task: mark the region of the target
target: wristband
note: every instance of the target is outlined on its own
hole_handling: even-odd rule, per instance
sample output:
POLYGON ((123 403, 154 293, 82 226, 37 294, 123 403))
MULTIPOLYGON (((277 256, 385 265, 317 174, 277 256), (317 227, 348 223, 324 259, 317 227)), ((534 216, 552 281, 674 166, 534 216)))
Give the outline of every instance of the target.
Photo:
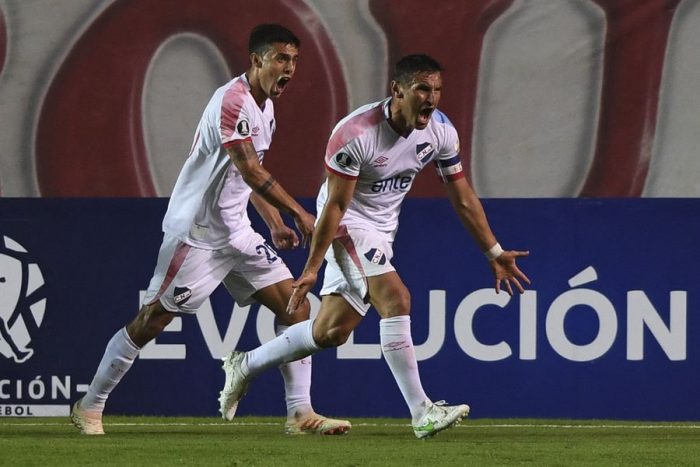
POLYGON ((504 251, 500 244, 498 242, 488 250, 483 253, 486 257, 488 261, 490 261, 494 260, 501 255, 504 251))

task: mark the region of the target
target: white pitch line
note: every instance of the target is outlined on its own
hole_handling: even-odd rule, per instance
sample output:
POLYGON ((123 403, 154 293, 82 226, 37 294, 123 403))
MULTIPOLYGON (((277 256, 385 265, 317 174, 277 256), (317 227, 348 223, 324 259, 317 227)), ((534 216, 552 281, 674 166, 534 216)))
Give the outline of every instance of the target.
MULTIPOLYGON (((614 424, 579 425, 565 424, 567 425, 549 424, 478 424, 472 423, 468 424, 457 425, 456 428, 476 429, 493 428, 518 428, 575 429, 652 429, 700 429, 700 425, 636 425, 614 424)), ((199 426, 203 427, 212 426, 222 427, 243 426, 278 426, 283 423, 267 422, 247 422, 225 423, 196 423, 168 422, 160 423, 144 422, 112 423, 106 422, 104 426, 123 426, 127 427, 131 426, 154 427, 161 426, 165 427, 172 426, 199 426)), ((0 422, 0 426, 70 426, 70 423, 4 423, 0 422)), ((352 426, 359 427, 409 427, 409 424, 356 423, 352 426)))

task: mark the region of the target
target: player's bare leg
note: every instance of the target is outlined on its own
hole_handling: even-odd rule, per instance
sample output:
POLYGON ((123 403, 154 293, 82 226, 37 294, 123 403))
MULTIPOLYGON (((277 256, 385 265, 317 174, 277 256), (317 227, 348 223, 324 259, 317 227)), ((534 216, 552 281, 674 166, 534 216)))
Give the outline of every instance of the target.
POLYGON ((110 394, 130 368, 143 345, 159 335, 166 326, 172 321, 174 314, 164 309, 159 301, 154 304, 143 306, 135 318, 125 327, 116 332, 107 345, 104 354, 86 394, 72 406, 71 419, 74 425, 81 430, 81 433, 91 435, 104 434, 102 423, 102 414, 106 401, 110 394))
MULTIPOLYGON (((311 352, 306 352, 297 361, 278 362, 285 384, 287 412, 286 433, 295 435, 302 434, 343 434, 350 430, 351 424, 345 420, 335 420, 315 413, 310 400, 311 370, 311 352)), ((270 343, 272 347, 270 351, 264 346, 246 354, 234 352, 224 361, 224 369, 226 373, 226 382, 220 398, 222 416, 230 420, 234 416, 238 401, 246 390, 248 382, 241 367, 255 366, 269 361, 271 354, 279 353, 279 347, 270 343)), ((275 313, 277 320, 275 330, 277 336, 281 336, 290 326, 308 321, 309 315, 309 304, 307 299, 293 315, 286 312, 286 306, 292 293, 291 278, 260 290, 254 295, 255 299, 275 313)), ((308 322, 299 326, 307 326, 308 322)))

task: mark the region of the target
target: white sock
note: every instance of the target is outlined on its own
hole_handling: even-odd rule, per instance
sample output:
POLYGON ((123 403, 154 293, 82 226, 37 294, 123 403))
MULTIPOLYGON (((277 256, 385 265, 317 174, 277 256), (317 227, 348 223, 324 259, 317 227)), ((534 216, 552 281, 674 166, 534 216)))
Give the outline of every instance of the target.
POLYGON ((270 367, 278 367, 284 363, 292 362, 311 355, 321 350, 314 340, 312 334, 313 320, 307 320, 288 327, 282 334, 262 345, 252 350, 247 352, 241 368, 245 375, 253 377, 270 367))
MULTIPOLYGON (((312 359, 310 355, 299 360, 282 364, 278 367, 284 379, 287 411, 288 418, 292 419, 296 416, 305 414, 313 411, 310 398, 310 393, 312 366, 312 359)), ((281 325, 276 325, 276 335, 279 336, 287 330, 289 326, 281 325)))
POLYGON ((130 368, 134 360, 138 356, 140 349, 132 341, 126 332, 126 328, 122 328, 111 338, 106 347, 105 352, 94 377, 85 395, 82 399, 80 405, 85 410, 103 412, 105 403, 109 395, 119 382, 123 376, 130 368))
POLYGON ((410 316, 404 315, 380 320, 380 339, 383 355, 390 369, 409 408, 414 422, 421 417, 425 409, 425 402, 429 400, 422 387, 410 329, 410 316))

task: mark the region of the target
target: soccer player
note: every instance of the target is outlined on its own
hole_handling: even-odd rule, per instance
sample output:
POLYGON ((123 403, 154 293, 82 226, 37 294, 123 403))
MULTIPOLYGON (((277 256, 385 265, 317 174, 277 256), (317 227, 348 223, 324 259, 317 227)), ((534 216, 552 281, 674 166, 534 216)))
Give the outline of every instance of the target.
POLYGON ((448 196, 457 214, 484 253, 494 273, 496 293, 504 286, 509 295, 513 293, 513 285, 522 293, 522 281, 529 284, 529 279, 516 267, 516 258, 530 254, 524 251, 503 251, 491 230, 481 203, 464 176, 459 156, 459 143, 456 130, 445 115, 437 109, 442 89, 441 65, 427 55, 408 55, 396 64, 389 98, 361 107, 340 121, 334 129, 327 146, 325 161, 328 174, 317 198, 318 219, 305 269, 293 285, 295 290, 288 306, 289 313, 296 313, 302 305, 309 290, 313 287, 325 256, 326 263, 320 311, 316 319, 292 325, 280 336, 249 352, 233 352, 226 358, 232 368, 230 381, 223 393, 225 410, 234 410, 252 379, 264 369, 310 355, 324 348, 342 345, 373 304, 380 316, 380 338, 383 355, 410 410, 414 433, 419 438, 429 437, 455 424, 470 413, 467 405, 447 406, 444 401, 433 402, 425 393, 420 380, 410 328, 410 294, 392 265, 392 245, 397 229, 400 206, 417 173, 432 161, 445 185, 448 196))
MULTIPOLYGON (((230 81, 216 91, 205 109, 196 132, 192 149, 176 182, 163 223, 164 236, 155 271, 142 307, 135 318, 112 337, 86 394, 73 405, 71 420, 85 434, 103 434, 102 413, 108 396, 131 366, 143 346, 161 333, 177 313, 194 313, 222 281, 238 304, 245 305, 256 301, 266 306, 277 315, 276 333, 281 333, 290 325, 309 319, 309 304, 305 300, 294 314, 287 314, 286 308, 292 293, 292 275, 281 259, 260 234, 252 230, 246 209, 249 199, 269 227, 274 245, 280 249, 294 248, 300 243, 296 232, 284 224, 279 209, 291 215, 305 243, 312 234, 315 218, 301 207, 261 165, 265 151, 269 148, 275 128, 273 100, 283 94, 294 74, 299 53, 300 41, 292 32, 279 25, 266 24, 255 27, 249 37, 250 66, 246 72, 230 81)), ((285 429, 288 434, 342 434, 352 427, 348 421, 330 419, 314 413, 310 400, 311 360, 303 359, 280 366, 284 381, 288 414, 285 429)), ((232 415, 222 412, 224 418, 232 419, 232 415)))

